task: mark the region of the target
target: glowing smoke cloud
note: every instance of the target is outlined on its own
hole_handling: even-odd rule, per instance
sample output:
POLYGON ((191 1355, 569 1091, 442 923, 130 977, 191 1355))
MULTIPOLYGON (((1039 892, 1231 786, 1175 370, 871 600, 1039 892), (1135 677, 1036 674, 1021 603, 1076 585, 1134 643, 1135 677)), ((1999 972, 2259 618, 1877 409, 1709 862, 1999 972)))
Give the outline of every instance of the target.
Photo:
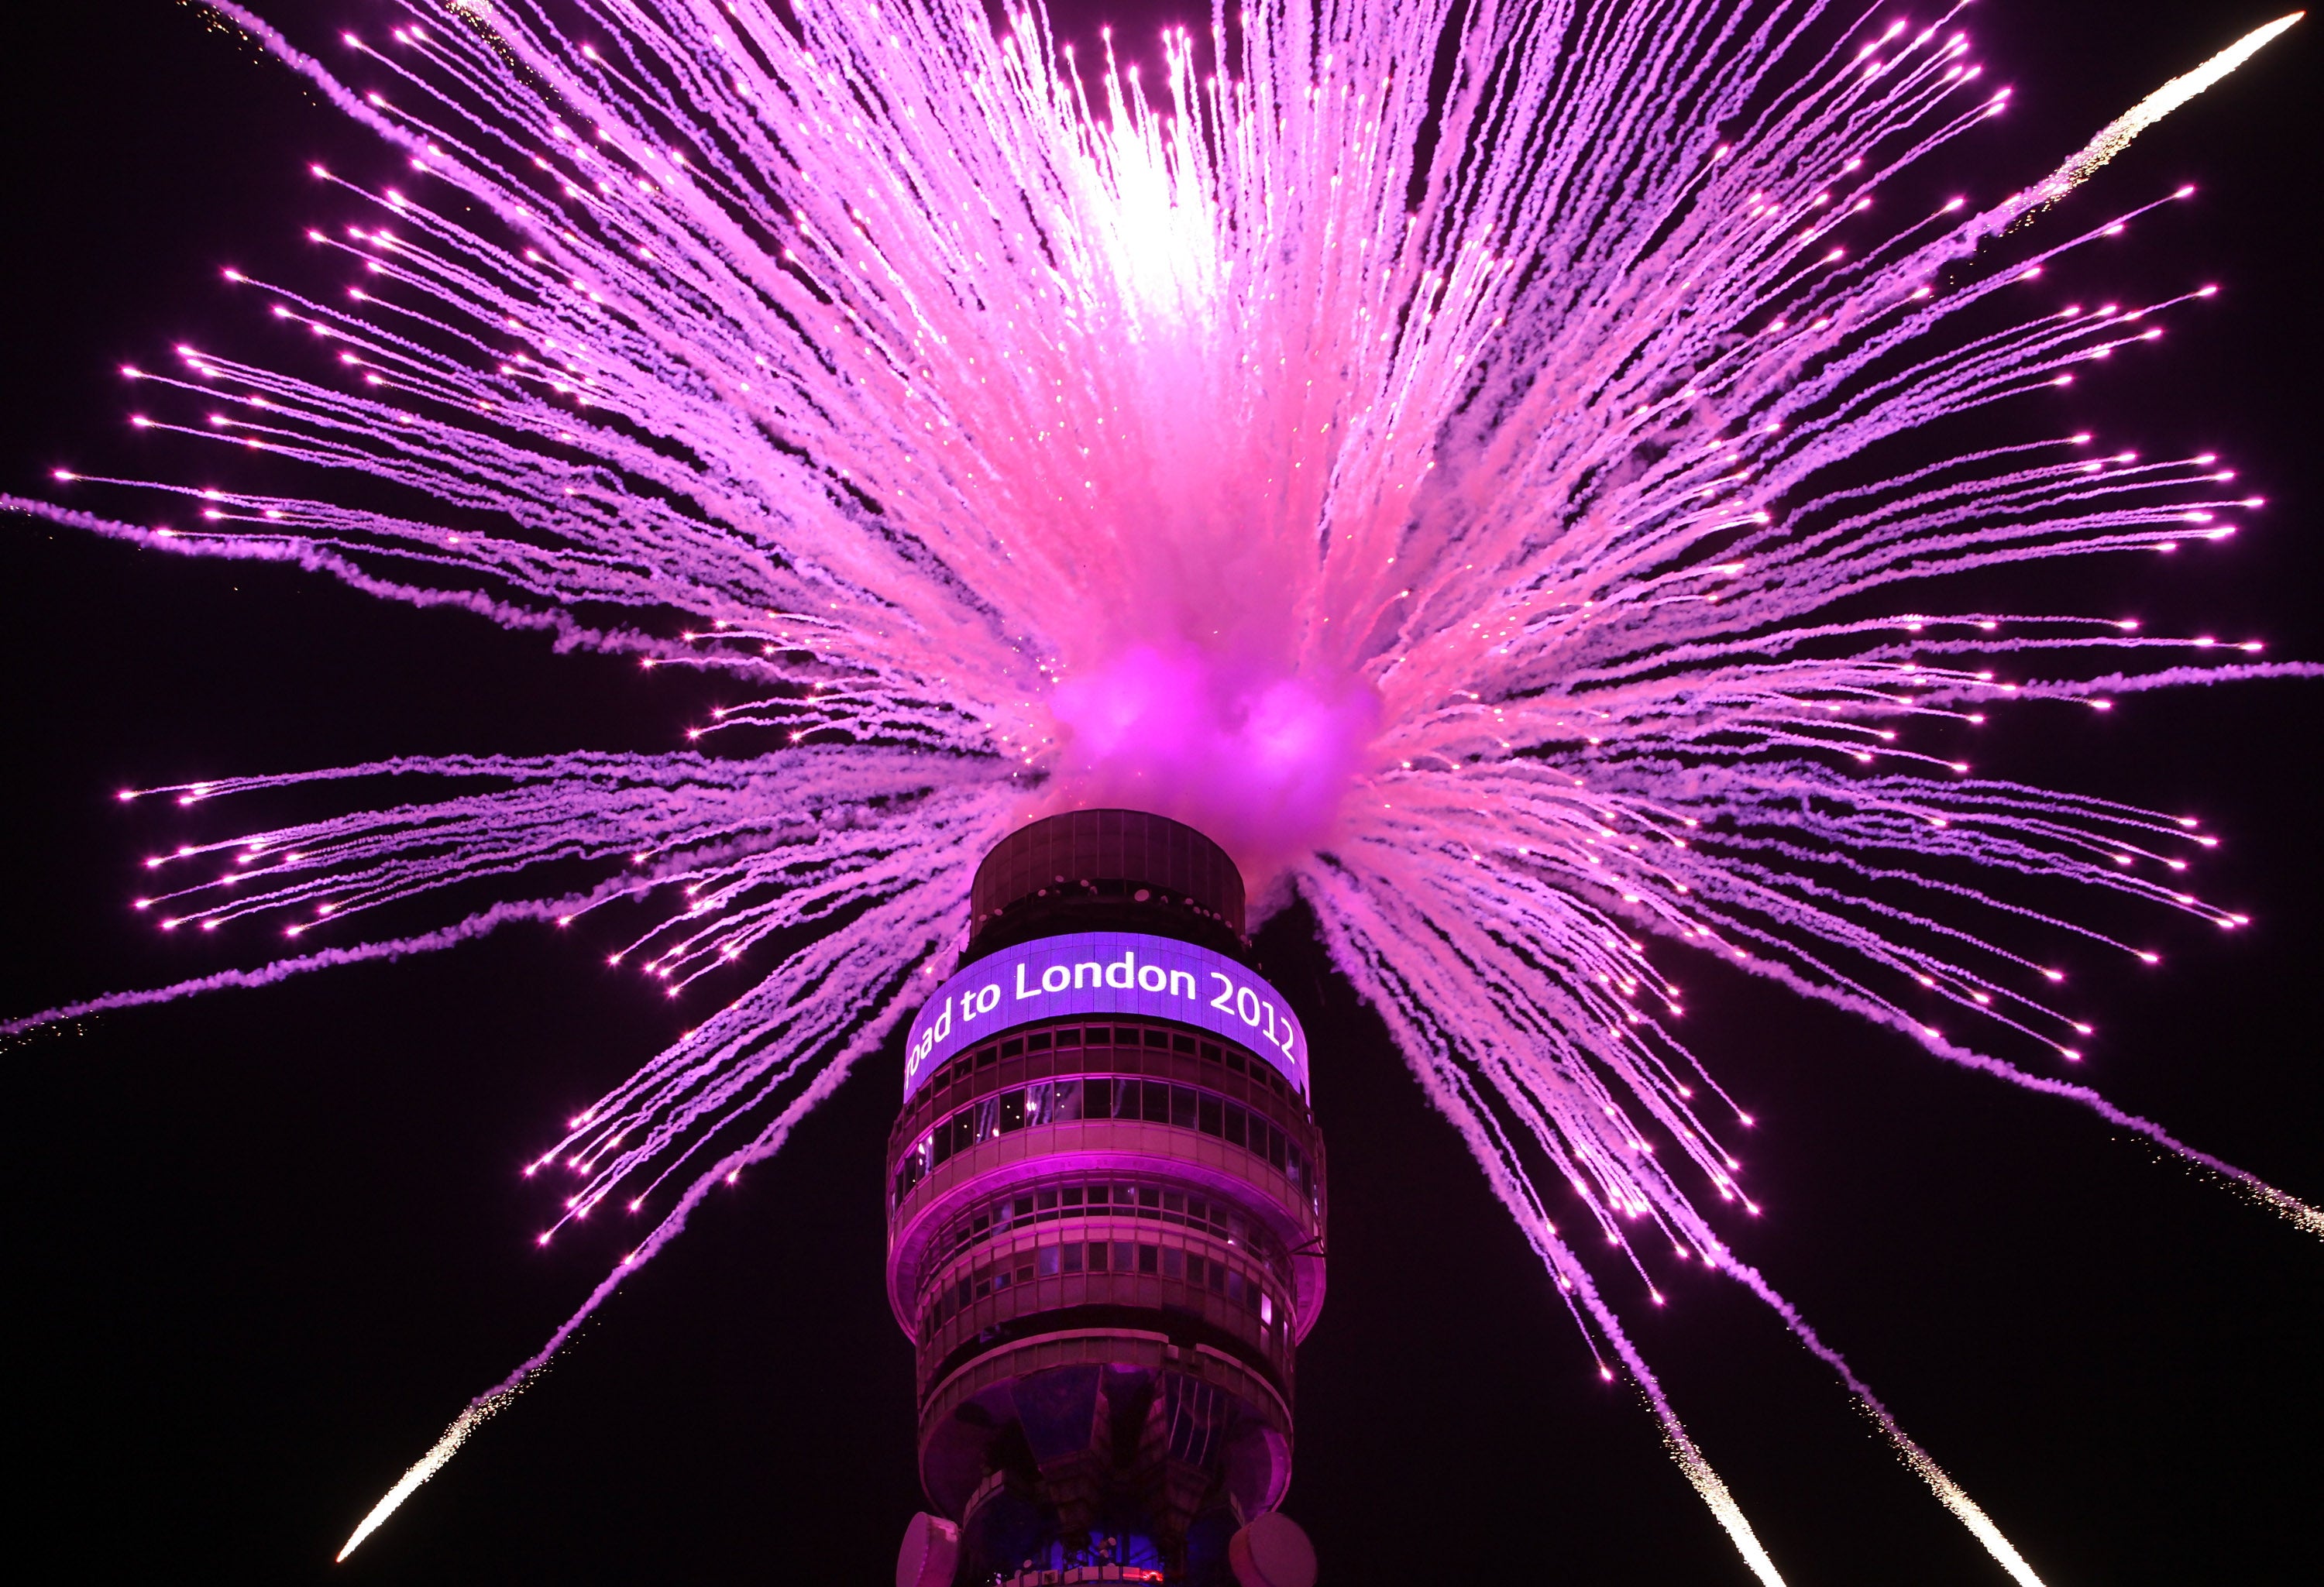
POLYGON ((571 1121, 527 1171, 559 1185, 555 1234, 601 1212, 649 1230, 542 1351, 472 1406, 364 1522, 351 1550, 544 1364, 596 1306, 882 1043, 959 953, 968 878, 995 840, 1045 811, 1118 800, 1181 817, 1224 841, 1267 899, 1301 898, 1567 1296, 1602 1373, 1637 1383, 1680 1466, 1763 1582, 1777 1569, 1620 1325, 1618 1304, 1663 1304, 1656 1271, 1699 1263, 1752 1287, 1838 1374, 1908 1463, 2020 1583, 2033 1571, 1845 1364, 1724 1241, 1709 1204, 1756 1214, 1729 1140, 1751 1121, 1674 1033, 1684 1000, 1648 942, 1737 964, 1907 1033, 1938 1056, 2081 1104, 2189 1158, 2314 1232, 2316 1212, 2068 1080, 2090 1027, 2061 1003, 2059 945, 2157 957, 2069 915, 2094 890, 2231 929, 2244 918, 2188 889, 2209 838, 2190 819, 1976 776, 1955 747, 1994 709, 2102 709, 2126 691, 2315 670, 2259 661, 2256 641, 2146 633, 2126 617, 1950 607, 1935 577, 2074 556, 2196 553, 2261 506, 2213 457, 2144 458, 2046 428, 1954 456, 1940 429, 1954 417, 2070 383, 2209 289, 2099 309, 2049 300, 2042 269, 2153 207, 1993 260, 2034 196, 1871 223, 1884 182, 2003 112, 1953 22, 1840 23, 1814 4, 1259 5, 1208 42, 1167 33, 1157 91, 1131 70, 1064 71, 1044 15, 1018 13, 998 40, 975 0, 895 8, 620 0, 435 5, 405 0, 407 22, 325 66, 235 5, 222 8, 395 152, 391 180, 322 171, 315 247, 350 279, 332 291, 248 281, 292 346, 261 363, 189 346, 165 372, 134 370, 143 426, 318 472, 344 499, 92 480, 161 504, 131 523, 38 502, 10 505, 165 551, 290 561, 397 600, 445 604, 733 685, 685 753, 430 758, 158 789, 188 804, 290 784, 456 788, 152 856, 147 910, 161 928, 344 942, 14 1024, 448 946, 512 919, 582 928, 666 996, 718 1002, 686 1038, 571 1121))

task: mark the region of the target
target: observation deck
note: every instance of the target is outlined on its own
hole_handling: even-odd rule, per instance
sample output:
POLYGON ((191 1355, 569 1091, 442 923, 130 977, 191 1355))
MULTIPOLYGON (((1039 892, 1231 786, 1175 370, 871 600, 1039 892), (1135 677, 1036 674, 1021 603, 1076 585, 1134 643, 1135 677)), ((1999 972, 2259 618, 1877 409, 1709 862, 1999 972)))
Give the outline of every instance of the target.
POLYGON ((913 1024, 904 1098, 887 1150, 890 1303, 916 1349, 920 1476, 932 1506, 956 1528, 952 1569, 931 1558, 919 1582, 983 1587, 1080 1573, 1194 1587, 1231 1583, 1229 1538, 1278 1503, 1290 1480, 1296 1350, 1323 1303, 1326 1207, 1323 1144, 1309 1108, 1305 1036, 1283 999, 1257 973, 1245 936, 1243 881, 1225 853, 1191 827, 1137 811, 1074 811, 1029 825, 995 847, 973 880, 969 951, 913 1024))

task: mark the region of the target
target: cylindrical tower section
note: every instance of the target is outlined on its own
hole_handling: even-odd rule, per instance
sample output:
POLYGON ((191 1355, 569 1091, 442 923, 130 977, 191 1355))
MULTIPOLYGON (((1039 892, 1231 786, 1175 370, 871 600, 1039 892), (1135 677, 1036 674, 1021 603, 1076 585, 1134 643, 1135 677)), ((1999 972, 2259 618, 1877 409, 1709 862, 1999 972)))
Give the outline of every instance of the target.
POLYGON ((1231 1582, 1226 1543, 1240 1525, 1276 1506, 1290 1479, 1295 1352, 1323 1300, 1324 1152, 1310 1111, 1306 1037, 1283 999, 1255 970, 1245 937, 1243 881, 1225 852, 1190 827, 1139 811, 1099 810, 1056 816, 1022 828, 988 855, 973 883, 970 945, 962 966, 932 997, 909 1032, 903 1103, 888 1147, 889 1296, 916 1348, 921 1476, 932 1505, 960 1526, 957 1584, 1000 1587, 1111 1565, 1121 1579, 1205 1587, 1231 1582))

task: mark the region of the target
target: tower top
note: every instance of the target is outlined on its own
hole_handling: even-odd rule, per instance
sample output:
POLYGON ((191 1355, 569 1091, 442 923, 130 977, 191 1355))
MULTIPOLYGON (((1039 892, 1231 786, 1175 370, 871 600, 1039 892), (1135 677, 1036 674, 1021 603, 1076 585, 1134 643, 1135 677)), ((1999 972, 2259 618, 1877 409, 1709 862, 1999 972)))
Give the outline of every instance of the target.
POLYGON ((1239 869, 1222 848, 1194 828, 1160 816, 1128 809, 1087 809, 1066 812, 1030 823, 1001 842, 980 864, 972 885, 971 924, 973 938, 1027 900, 1060 896, 1060 889, 1078 897, 1099 895, 1146 901, 1148 892, 1194 907, 1240 938, 1245 924, 1245 890, 1239 869))

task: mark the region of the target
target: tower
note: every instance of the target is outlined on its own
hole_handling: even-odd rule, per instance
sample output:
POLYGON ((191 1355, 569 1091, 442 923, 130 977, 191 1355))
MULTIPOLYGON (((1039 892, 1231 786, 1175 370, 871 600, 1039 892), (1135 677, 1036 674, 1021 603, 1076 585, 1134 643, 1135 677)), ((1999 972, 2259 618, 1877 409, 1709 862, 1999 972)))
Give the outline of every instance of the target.
POLYGON ((1324 1294, 1323 1146, 1310 1111, 1306 1038, 1284 1000, 1251 966, 1240 875, 1224 851, 1189 826, 1140 812, 1095 809, 1052 817, 1019 829, 986 856, 973 882, 969 942, 961 967, 932 994, 908 1034, 903 1102, 888 1146, 889 1298, 916 1352, 920 1479, 936 1515, 917 1517, 897 1573, 907 1587, 1016 1587, 1098 1580, 1227 1587, 1240 1579, 1296 1587, 1305 1539, 1273 1513, 1291 1477, 1295 1347, 1316 1318, 1324 1294))

